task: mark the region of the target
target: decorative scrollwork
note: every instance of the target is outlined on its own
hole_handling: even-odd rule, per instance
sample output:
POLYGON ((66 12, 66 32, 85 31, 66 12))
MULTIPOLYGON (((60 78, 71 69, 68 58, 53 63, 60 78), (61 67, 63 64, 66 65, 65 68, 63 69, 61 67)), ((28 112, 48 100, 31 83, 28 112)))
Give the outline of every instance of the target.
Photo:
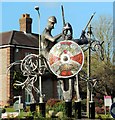
POLYGON ((99 56, 101 60, 104 60, 104 50, 103 45, 104 41, 101 42, 97 40, 91 40, 93 39, 89 40, 89 44, 81 46, 83 47, 80 48, 82 48, 84 52, 88 50, 89 48, 90 47, 92 51, 96 52, 99 56))
POLYGON ((39 96, 44 96, 42 95, 41 94, 39 88, 35 87, 34 83, 36 82, 39 75, 43 75, 45 72, 47 63, 45 63, 39 67, 39 60, 43 61, 41 62, 47 62, 43 59, 45 59, 42 55, 38 56, 40 55, 32 54, 30 54, 26 56, 23 60, 17 61, 11 64, 8 68, 8 70, 11 68, 13 68, 11 67, 18 64, 19 66, 20 64, 21 72, 24 74, 22 75, 27 77, 25 81, 24 82, 16 81, 16 83, 14 83, 14 86, 19 86, 23 88, 21 89, 25 89, 31 97, 31 101, 34 102, 35 102, 34 96, 32 92, 33 89, 37 94, 41 95, 39 96))
POLYGON ((89 90, 93 90, 93 89, 96 85, 98 80, 95 78, 89 78, 86 73, 82 70, 80 74, 80 78, 89 84, 88 85, 89 90))
POLYGON ((31 55, 27 55, 22 61, 20 66, 21 68, 21 70, 24 76, 26 76, 38 74, 39 69, 38 62, 39 56, 34 54, 29 54, 31 55))

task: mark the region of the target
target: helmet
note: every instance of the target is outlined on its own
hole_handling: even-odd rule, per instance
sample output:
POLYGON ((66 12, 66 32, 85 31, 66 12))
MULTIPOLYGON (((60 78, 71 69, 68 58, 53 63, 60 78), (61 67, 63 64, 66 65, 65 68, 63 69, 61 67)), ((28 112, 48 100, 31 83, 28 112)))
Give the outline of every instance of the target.
POLYGON ((55 16, 50 16, 48 19, 48 21, 52 22, 57 23, 57 20, 55 16))
POLYGON ((72 25, 71 27, 70 23, 66 23, 64 27, 63 26, 63 31, 64 39, 71 40, 73 35, 72 25))
POLYGON ((72 29, 72 25, 71 27, 70 23, 67 22, 63 28, 65 30, 71 30, 72 29))

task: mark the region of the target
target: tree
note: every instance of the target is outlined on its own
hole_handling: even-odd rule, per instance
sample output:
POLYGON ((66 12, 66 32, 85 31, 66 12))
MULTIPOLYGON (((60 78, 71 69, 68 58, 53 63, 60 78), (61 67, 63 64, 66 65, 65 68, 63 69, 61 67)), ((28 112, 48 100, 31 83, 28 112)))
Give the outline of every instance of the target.
POLYGON ((104 53, 105 57, 104 55, 105 60, 103 61, 107 62, 111 62, 109 61, 113 59, 111 59, 113 56, 112 57, 113 53, 112 55, 113 51, 113 20, 111 16, 106 16, 102 15, 97 19, 99 20, 94 21, 94 23, 92 25, 94 29, 93 32, 97 39, 101 41, 104 41, 104 53))
POLYGON ((91 64, 92 68, 91 66, 92 77, 96 77, 99 80, 98 83, 96 90, 95 88, 96 92, 100 92, 101 94, 108 95, 113 95, 111 96, 115 97, 115 92, 114 87, 115 89, 115 85, 114 78, 115 80, 114 73, 115 68, 112 59, 113 61, 113 24, 112 17, 110 16, 103 16, 103 15, 99 17, 98 20, 94 21, 93 25, 92 23, 93 28, 93 32, 94 36, 96 36, 97 39, 101 41, 104 41, 104 60, 102 61, 97 60, 99 59, 95 59, 99 56, 98 55, 93 53, 92 56, 92 66, 91 64))

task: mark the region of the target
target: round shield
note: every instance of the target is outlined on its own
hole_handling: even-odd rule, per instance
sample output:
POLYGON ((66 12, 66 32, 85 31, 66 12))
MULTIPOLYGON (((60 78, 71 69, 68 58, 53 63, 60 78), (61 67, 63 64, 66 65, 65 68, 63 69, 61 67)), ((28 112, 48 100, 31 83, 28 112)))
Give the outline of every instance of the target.
POLYGON ((64 40, 64 41, 59 42, 52 47, 49 53, 48 59, 49 63, 49 66, 51 70, 57 77, 62 78, 68 78, 73 76, 77 74, 81 69, 83 65, 84 61, 84 55, 82 50, 80 46, 76 43, 72 41, 68 40, 64 40))

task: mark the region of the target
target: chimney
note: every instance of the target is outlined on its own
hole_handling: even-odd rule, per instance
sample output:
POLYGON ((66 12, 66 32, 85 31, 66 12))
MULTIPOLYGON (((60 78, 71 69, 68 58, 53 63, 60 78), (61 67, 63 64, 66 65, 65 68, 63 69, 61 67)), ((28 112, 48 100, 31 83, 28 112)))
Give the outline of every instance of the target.
POLYGON ((30 14, 22 14, 22 16, 19 20, 20 26, 20 31, 24 31, 23 32, 25 31, 27 33, 31 33, 31 28, 32 22, 32 18, 30 18, 30 14))

